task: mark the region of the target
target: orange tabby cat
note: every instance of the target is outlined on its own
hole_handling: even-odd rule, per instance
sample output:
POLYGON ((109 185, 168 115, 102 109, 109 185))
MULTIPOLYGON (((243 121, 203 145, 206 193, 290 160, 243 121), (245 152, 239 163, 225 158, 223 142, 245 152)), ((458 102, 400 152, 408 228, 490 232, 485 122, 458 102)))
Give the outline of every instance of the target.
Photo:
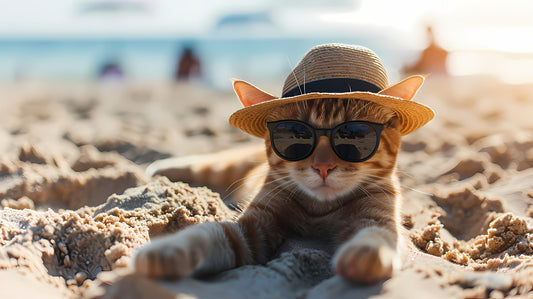
MULTIPOLYGON (((264 138, 266 150, 266 162, 256 163, 262 156, 251 150, 247 156, 226 154, 230 161, 225 169, 236 169, 233 175, 225 175, 226 179, 211 179, 203 182, 217 187, 246 176, 239 188, 238 203, 243 212, 235 222, 205 223, 189 227, 177 233, 157 239, 138 250, 135 256, 135 268, 137 272, 154 278, 179 278, 184 276, 214 273, 247 264, 267 263, 285 241, 295 236, 321 240, 335 249, 333 264, 338 274, 353 282, 372 283, 390 277, 394 268, 399 267, 398 246, 401 242, 399 210, 402 200, 396 168, 396 159, 401 143, 401 136, 416 130, 433 117, 432 109, 411 101, 424 80, 424 76, 413 76, 389 88, 382 64, 373 52, 363 47, 328 43, 311 49, 288 77, 281 98, 266 93, 243 81, 234 81, 234 89, 245 107, 231 116, 230 123, 253 135, 264 138), (246 163, 242 170, 235 166, 235 157, 246 163)), ((153 174, 164 174, 175 180, 183 180, 201 183, 211 168, 207 165, 220 164, 224 155, 214 155, 209 162, 195 164, 182 159, 155 163, 150 170, 153 174)))

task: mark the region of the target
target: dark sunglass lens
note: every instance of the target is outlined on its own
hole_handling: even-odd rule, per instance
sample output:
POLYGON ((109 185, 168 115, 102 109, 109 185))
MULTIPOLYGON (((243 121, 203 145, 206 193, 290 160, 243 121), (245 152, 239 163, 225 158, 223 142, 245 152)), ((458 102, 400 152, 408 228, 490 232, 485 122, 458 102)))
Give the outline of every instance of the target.
POLYGON ((308 127, 300 123, 287 121, 279 123, 272 129, 271 136, 271 142, 277 153, 283 158, 289 160, 300 160, 308 156, 312 152, 314 143, 312 131, 308 127))
POLYGON ((371 126, 364 124, 344 124, 336 129, 333 134, 333 143, 336 153, 341 159, 352 162, 362 161, 369 158, 375 151, 378 145, 378 136, 376 130, 371 126))

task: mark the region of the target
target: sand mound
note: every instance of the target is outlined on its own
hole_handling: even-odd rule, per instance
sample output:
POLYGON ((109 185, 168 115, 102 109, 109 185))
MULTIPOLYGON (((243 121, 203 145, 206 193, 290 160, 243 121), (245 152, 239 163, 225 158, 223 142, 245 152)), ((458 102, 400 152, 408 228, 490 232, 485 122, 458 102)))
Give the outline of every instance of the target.
POLYGON ((404 211, 405 227, 413 246, 403 254, 404 266, 392 279, 372 286, 355 286, 334 275, 330 266, 330 255, 316 247, 284 246, 285 252, 265 265, 250 265, 205 278, 189 278, 176 282, 153 281, 134 275, 129 266, 134 249, 158 235, 174 232, 194 223, 227 219, 236 216, 224 204, 218 195, 205 188, 194 188, 162 178, 151 179, 144 176, 144 169, 148 162, 166 157, 209 152, 250 143, 250 138, 227 126, 227 116, 239 106, 232 94, 205 91, 190 86, 138 85, 106 90, 82 86, 68 88, 25 86, 0 92, 12 101, 0 103, 5 117, 0 118, 0 146, 4 154, 0 158, 0 279, 11 288, 0 288, 0 297, 81 298, 219 298, 223 297, 286 298, 449 298, 498 298, 533 295, 533 121, 528 113, 533 107, 533 86, 510 86, 485 78, 429 80, 418 97, 437 111, 437 118, 426 127, 404 138, 399 165, 405 200, 404 211))
POLYGON ((85 206, 94 206, 100 204, 110 194, 123 192, 126 188, 136 186, 145 182, 142 172, 138 167, 122 157, 114 153, 102 153, 90 145, 79 148, 79 156, 70 164, 63 158, 46 151, 40 151, 35 146, 25 145, 20 148, 18 160, 0 160, 0 196, 3 207, 22 208, 43 207, 76 209, 85 206))
POLYGON ((34 276, 41 281, 55 286, 62 290, 63 294, 79 294, 91 284, 83 284, 87 280, 93 280, 101 272, 127 266, 132 250, 157 235, 176 231, 184 227, 195 223, 229 219, 233 214, 222 202, 218 196, 205 188, 191 188, 181 183, 171 183, 165 177, 141 187, 129 189, 122 195, 114 195, 108 198, 107 202, 95 208, 86 207, 75 211, 56 212, 52 211, 17 210, 6 208, 0 211, 1 230, 0 269, 16 269, 34 276))

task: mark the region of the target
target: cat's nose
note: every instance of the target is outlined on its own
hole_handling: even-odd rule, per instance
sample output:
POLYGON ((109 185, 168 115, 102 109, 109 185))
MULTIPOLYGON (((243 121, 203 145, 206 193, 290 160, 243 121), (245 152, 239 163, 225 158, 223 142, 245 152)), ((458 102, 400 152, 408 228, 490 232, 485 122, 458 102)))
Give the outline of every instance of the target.
POLYGON ((314 164, 313 163, 312 168, 316 170, 322 179, 324 181, 325 181, 327 177, 332 170, 336 168, 336 165, 334 164, 314 164))
POLYGON ((323 180, 325 181, 330 172, 337 167, 335 160, 335 154, 332 150, 329 140, 326 136, 321 136, 318 141, 314 154, 312 168, 316 170, 323 180))

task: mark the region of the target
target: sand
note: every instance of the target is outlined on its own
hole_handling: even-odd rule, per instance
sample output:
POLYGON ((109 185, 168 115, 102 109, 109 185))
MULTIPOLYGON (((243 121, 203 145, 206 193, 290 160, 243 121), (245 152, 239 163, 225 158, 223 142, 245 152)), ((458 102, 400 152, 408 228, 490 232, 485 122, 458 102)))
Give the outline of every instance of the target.
POLYGON ((178 281, 154 281, 137 276, 129 266, 135 249, 156 236, 177 231, 186 226, 201 222, 233 219, 235 213, 226 206, 218 194, 208 189, 170 181, 164 177, 150 178, 143 173, 149 163, 159 159, 212 152, 261 142, 230 127, 226 119, 240 105, 232 92, 209 90, 202 86, 164 83, 131 83, 123 85, 49 84, 22 83, 0 86, 0 201, 0 298, 323 298, 496 298, 533 296, 533 117, 533 85, 509 85, 487 77, 429 78, 416 98, 436 109, 437 117, 427 126, 404 138, 399 164, 405 200, 403 212, 410 245, 402 254, 405 267, 388 280, 371 286, 360 286, 349 283, 335 275, 330 266, 330 255, 318 246, 288 245, 285 252, 265 265, 249 265, 210 277, 188 278, 178 281))

